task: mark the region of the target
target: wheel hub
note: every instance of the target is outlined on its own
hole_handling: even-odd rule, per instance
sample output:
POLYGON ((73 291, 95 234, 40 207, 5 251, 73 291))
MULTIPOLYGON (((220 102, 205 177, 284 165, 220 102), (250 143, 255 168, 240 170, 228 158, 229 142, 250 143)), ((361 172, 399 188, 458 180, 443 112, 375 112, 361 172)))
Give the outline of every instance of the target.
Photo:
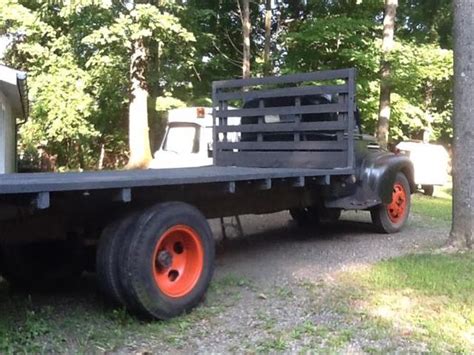
POLYGON ((172 265, 173 259, 172 255, 167 250, 163 250, 159 252, 157 256, 157 266, 160 268, 164 269, 168 269, 172 265))
POLYGON ((159 239, 154 252, 153 273, 156 285, 166 296, 175 298, 182 297, 190 293, 194 288, 199 280, 204 268, 204 248, 198 232, 189 226, 177 224, 171 227, 162 234, 159 239))
POLYGON ((392 201, 387 207, 388 211, 388 215, 390 219, 393 223, 397 223, 401 221, 404 217, 406 211, 407 205, 407 199, 406 192, 402 184, 396 183, 393 188, 392 197, 392 201))

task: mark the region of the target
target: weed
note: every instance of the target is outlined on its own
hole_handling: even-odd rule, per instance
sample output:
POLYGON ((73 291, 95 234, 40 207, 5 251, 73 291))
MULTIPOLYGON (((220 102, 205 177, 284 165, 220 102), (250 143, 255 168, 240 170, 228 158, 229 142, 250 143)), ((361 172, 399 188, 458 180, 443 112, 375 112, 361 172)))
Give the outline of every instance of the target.
POLYGON ((293 297, 294 295, 292 290, 288 287, 281 286, 277 286, 275 291, 277 296, 282 299, 288 299, 293 297))
POLYGON ((284 336, 280 335, 279 335, 274 338, 267 339, 263 341, 258 343, 256 348, 257 352, 266 352, 264 353, 273 352, 280 352, 285 350, 288 348, 288 344, 284 336))

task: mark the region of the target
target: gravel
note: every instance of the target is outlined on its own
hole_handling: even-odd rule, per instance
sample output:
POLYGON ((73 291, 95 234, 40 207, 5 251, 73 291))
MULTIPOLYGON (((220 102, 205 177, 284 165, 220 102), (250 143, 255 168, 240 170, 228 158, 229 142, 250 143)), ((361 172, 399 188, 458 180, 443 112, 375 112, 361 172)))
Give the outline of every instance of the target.
POLYGON ((227 304, 215 314, 206 315, 183 332, 179 346, 164 343, 148 342, 145 338, 138 348, 123 347, 123 351, 158 351, 187 353, 266 352, 333 351, 347 353, 361 353, 369 351, 390 351, 415 352, 426 351, 424 344, 415 343, 403 337, 395 337, 375 328, 365 327, 360 319, 347 319, 346 314, 338 308, 338 302, 325 299, 324 285, 332 280, 334 273, 367 265, 383 259, 439 247, 447 238, 448 226, 430 221, 429 226, 422 217, 413 216, 403 232, 391 235, 379 234, 372 229, 369 213, 343 213, 340 223, 317 230, 313 228, 300 228, 290 219, 287 211, 269 215, 241 217, 245 236, 222 239, 218 220, 211 221, 212 228, 220 240, 216 262, 215 285, 203 306, 198 309, 204 312, 214 305, 227 304))
MULTIPOLYGON (((41 345, 38 351, 73 352, 162 353, 294 352, 340 352, 345 353, 384 352, 427 352, 425 345, 392 333, 367 321, 362 315, 356 317, 347 311, 347 300, 331 293, 332 280, 336 272, 365 266, 386 258, 439 247, 447 238, 449 225, 414 215, 402 233, 390 235, 379 234, 371 227, 369 213, 343 213, 340 223, 322 228, 300 228, 292 221, 286 211, 276 214, 256 216, 242 216, 243 237, 228 228, 229 237, 223 241, 218 219, 210 222, 218 242, 215 276, 204 302, 190 314, 167 322, 141 322, 120 311, 107 310, 97 297, 93 275, 89 275, 77 289, 61 294, 32 295, 19 302, 17 296, 10 296, 0 281, 0 310, 13 304, 19 313, 25 312, 30 319, 31 334, 36 334, 28 344, 35 342, 41 345), (47 314, 48 322, 45 326, 43 314, 47 314)), ((20 352, 30 351, 20 344, 20 352)))

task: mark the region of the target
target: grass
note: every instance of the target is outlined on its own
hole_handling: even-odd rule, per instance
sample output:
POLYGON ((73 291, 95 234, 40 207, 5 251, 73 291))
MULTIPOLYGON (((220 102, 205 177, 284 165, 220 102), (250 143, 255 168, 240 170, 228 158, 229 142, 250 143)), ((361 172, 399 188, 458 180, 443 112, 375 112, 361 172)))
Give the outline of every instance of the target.
POLYGON ((451 193, 452 193, 450 185, 448 185, 441 187, 436 187, 433 196, 426 196, 418 193, 418 194, 413 195, 412 206, 412 212, 418 215, 430 218, 433 221, 438 221, 442 223, 450 222, 452 217, 451 211, 452 207, 452 198, 451 193))
POLYGON ((86 282, 91 281, 86 279, 84 284, 72 289, 44 294, 27 295, 9 291, 5 283, 0 283, 0 353, 77 353, 115 352, 130 344, 139 344, 146 349, 147 343, 160 344, 165 349, 179 349, 186 345, 188 337, 205 336, 202 322, 209 324, 215 316, 222 314, 227 307, 232 307, 238 300, 241 290, 254 287, 250 280, 230 274, 228 275, 212 282, 204 303, 190 313, 167 321, 147 322, 137 319, 123 309, 110 309, 100 301, 92 291, 94 286, 86 282))
POLYGON ((474 273, 474 253, 465 253, 452 255, 432 254, 409 255, 380 262, 365 270, 343 273, 340 277, 340 286, 345 290, 344 299, 351 304, 352 312, 366 315, 368 324, 372 323, 374 330, 382 325, 392 328, 392 336, 410 339, 415 342, 426 344, 428 351, 440 353, 449 352, 474 353, 474 273))

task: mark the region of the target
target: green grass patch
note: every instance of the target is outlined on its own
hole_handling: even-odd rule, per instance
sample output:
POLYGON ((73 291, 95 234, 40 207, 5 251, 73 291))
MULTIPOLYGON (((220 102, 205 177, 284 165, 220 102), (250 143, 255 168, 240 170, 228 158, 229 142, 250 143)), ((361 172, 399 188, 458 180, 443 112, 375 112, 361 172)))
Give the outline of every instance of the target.
POLYGON ((437 221, 444 222, 450 222, 452 217, 452 198, 451 193, 452 193, 450 185, 442 187, 436 187, 435 192, 433 196, 426 196, 419 193, 412 195, 412 212, 419 215, 430 218, 437 221))
POLYGON ((242 288, 251 286, 251 281, 231 275, 212 283, 204 302, 190 313, 165 321, 145 322, 131 315, 124 309, 110 309, 96 297, 93 285, 84 280, 84 285, 70 290, 53 292, 49 294, 37 294, 29 295, 9 290, 5 282, 0 282, 0 354, 7 353, 95 353, 123 351, 130 344, 142 343, 145 350, 148 343, 160 346, 172 352, 177 349, 182 349, 187 343, 189 338, 205 335, 199 325, 202 321, 209 323, 226 308, 233 305, 242 288))
POLYGON ((355 303, 359 305, 358 311, 368 315, 371 322, 381 322, 391 325, 397 335, 426 343, 430 351, 445 352, 474 353, 474 253, 451 255, 410 255, 381 262, 366 270, 341 274, 340 282, 348 289, 358 290, 355 303))

